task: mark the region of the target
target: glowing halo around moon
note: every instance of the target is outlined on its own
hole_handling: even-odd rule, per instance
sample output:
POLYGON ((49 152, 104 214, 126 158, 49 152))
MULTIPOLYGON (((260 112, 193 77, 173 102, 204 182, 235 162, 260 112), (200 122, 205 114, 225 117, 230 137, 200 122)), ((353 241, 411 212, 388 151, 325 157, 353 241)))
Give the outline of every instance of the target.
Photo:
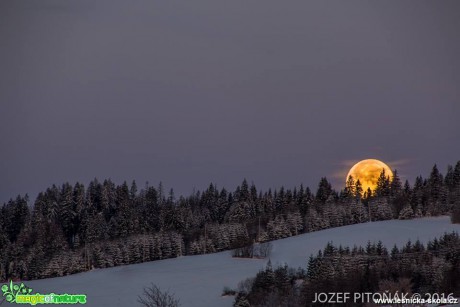
POLYGON ((382 170, 385 170, 385 174, 391 180, 393 176, 393 172, 388 165, 381 161, 376 159, 367 159, 359 162, 354 165, 347 174, 346 181, 351 174, 355 182, 359 179, 362 186, 363 191, 367 191, 369 187, 373 192, 377 186, 377 182, 382 170))

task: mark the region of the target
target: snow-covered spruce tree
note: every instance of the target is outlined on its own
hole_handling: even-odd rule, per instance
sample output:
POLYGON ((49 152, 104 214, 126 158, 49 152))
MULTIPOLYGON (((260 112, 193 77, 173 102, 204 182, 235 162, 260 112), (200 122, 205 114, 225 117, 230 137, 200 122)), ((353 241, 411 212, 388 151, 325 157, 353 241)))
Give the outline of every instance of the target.
POLYGON ((414 217, 414 213, 410 205, 407 205, 400 211, 399 215, 399 219, 402 220, 412 219, 414 217))
POLYGON ((422 206, 423 205, 418 204, 420 205, 417 205, 415 210, 414 211, 414 216, 415 218, 419 218, 423 217, 422 208, 421 210, 422 206))
POLYGON ((128 247, 129 251, 129 257, 131 262, 133 263, 137 263, 141 262, 142 256, 141 250, 140 249, 140 245, 141 243, 139 239, 134 237, 130 237, 128 241, 129 243, 128 247))
POLYGON ((300 212, 296 210, 296 211, 289 213, 288 213, 286 221, 289 230, 291 235, 298 235, 303 229, 304 228, 302 218, 300 212))
POLYGON ((290 232, 287 224, 283 216, 277 215, 275 219, 268 222, 267 227, 267 231, 270 238, 271 239, 276 239, 283 238, 291 236, 291 232, 290 232))
POLYGON ((326 228, 333 227, 338 227, 342 226, 347 223, 346 222, 346 212, 341 203, 337 202, 331 197, 329 199, 324 206, 323 217, 327 225, 326 228))
POLYGON ((219 225, 217 228, 217 236, 216 249, 219 251, 228 249, 230 246, 230 241, 228 233, 228 226, 226 225, 219 225))
POLYGON ((351 199, 349 205, 348 204, 350 211, 350 223, 352 224, 365 222, 369 220, 368 213, 368 211, 360 199, 351 199))
POLYGON ((307 232, 317 231, 323 229, 327 228, 328 224, 323 218, 319 215, 314 207, 311 207, 307 212, 307 214, 305 218, 305 223, 307 232))
POLYGON ((386 197, 376 197, 369 201, 371 216, 372 221, 379 220, 385 220, 392 219, 393 215, 393 213, 391 208, 388 202, 386 197))
POLYGON ((107 263, 108 258, 105 254, 101 247, 99 243, 96 243, 92 249, 92 255, 94 266, 97 268, 105 268, 107 263))
POLYGON ((118 244, 114 246, 113 253, 113 262, 115 266, 123 264, 123 254, 119 245, 118 244))
POLYGON ((155 260, 159 260, 164 258, 163 255, 163 250, 162 239, 160 234, 155 234, 154 237, 154 247, 153 256, 155 260))
POLYGON ((131 260, 130 254, 127 242, 127 240, 123 240, 123 244, 121 246, 122 255, 123 259, 123 264, 128 264, 132 261, 131 260))
POLYGON ((236 223, 248 220, 251 216, 251 206, 248 202, 242 201, 240 201, 231 206, 229 211, 226 216, 226 220, 231 223, 236 223))
POLYGON ((173 253, 174 257, 179 257, 185 254, 185 248, 183 238, 181 234, 174 232, 172 232, 171 235, 172 245, 173 249, 173 253))

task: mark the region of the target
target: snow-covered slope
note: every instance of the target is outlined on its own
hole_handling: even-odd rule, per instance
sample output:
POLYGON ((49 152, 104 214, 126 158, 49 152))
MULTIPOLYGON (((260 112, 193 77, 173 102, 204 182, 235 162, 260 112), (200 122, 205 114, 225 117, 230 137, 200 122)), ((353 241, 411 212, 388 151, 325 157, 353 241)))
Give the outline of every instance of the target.
MULTIPOLYGON (((239 281, 255 275, 266 264, 267 260, 241 259, 235 259, 231 257, 231 252, 226 252, 197 256, 189 256, 146 263, 99 270, 64 277, 26 282, 35 292, 52 293, 87 294, 88 306, 138 306, 136 300, 138 295, 142 293, 143 287, 153 282, 164 289, 170 289, 181 300, 182 306, 202 307, 207 306, 231 306, 234 297, 220 297, 224 286, 235 287, 239 281)), ((285 263, 293 267, 306 267, 307 260, 310 254, 315 254, 326 245, 328 241, 346 246, 365 245, 368 240, 373 241, 381 240, 390 250, 394 244, 401 245, 406 243, 408 239, 415 240, 419 239, 424 243, 431 239, 441 236, 445 232, 460 231, 460 224, 452 225, 448 217, 436 217, 402 221, 397 220, 368 223, 337 228, 301 235, 285 239, 274 241, 271 259, 273 264, 280 263, 285 263)))

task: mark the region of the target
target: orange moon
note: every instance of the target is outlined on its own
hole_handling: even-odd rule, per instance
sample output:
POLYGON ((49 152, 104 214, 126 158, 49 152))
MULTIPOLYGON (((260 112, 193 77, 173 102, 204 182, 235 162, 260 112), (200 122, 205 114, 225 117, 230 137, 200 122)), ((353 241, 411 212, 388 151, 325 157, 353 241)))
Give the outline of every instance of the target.
POLYGON ((359 179, 360 183, 362 184, 363 192, 367 191, 369 187, 373 191, 377 186, 377 182, 382 170, 385 170, 385 174, 391 180, 393 176, 393 173, 389 166, 383 162, 376 159, 367 159, 361 161, 357 163, 352 167, 348 173, 346 180, 351 176, 352 176, 355 182, 359 179))

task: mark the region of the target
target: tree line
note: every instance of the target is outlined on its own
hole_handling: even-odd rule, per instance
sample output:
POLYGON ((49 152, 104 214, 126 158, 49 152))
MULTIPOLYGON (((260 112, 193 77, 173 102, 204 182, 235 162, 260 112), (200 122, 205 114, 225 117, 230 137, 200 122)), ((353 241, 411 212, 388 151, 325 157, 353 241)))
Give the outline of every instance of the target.
POLYGON ((186 197, 176 197, 172 189, 166 194, 161 183, 155 187, 147 185, 139 190, 135 181, 118 185, 108 179, 101 182, 94 178, 86 188, 82 183, 54 185, 39 194, 31 205, 27 195, 19 196, 2 205, 0 212, 0 280, 15 279, 35 279, 65 275, 94 269, 181 256, 215 252, 247 246, 255 241, 262 242, 328 228, 376 220, 401 219, 452 213, 453 220, 460 221, 460 160, 454 167, 449 166, 445 175, 441 174, 435 164, 428 178, 417 177, 412 187, 408 182, 402 183, 397 172, 390 178, 382 172, 375 191, 362 191, 359 181, 349 177, 345 188, 337 193, 326 178, 321 178, 315 193, 302 186, 292 189, 280 188, 276 190, 259 191, 254 184, 250 184, 245 180, 232 192, 219 188, 212 184, 204 191, 197 191, 186 197))
MULTIPOLYGON (((250 278, 240 283, 239 288, 236 292, 234 307, 263 306, 289 306, 293 307, 323 305, 325 302, 315 302, 315 294, 322 293, 351 293, 350 298, 354 298, 354 293, 409 294, 418 293, 423 295, 427 293, 437 293, 446 297, 451 293, 453 298, 460 296, 460 236, 456 233, 446 234, 429 242, 426 246, 419 241, 414 242, 408 241, 401 249, 395 246, 389 251, 383 246, 382 242, 368 243, 366 247, 338 247, 330 243, 315 256, 310 256, 306 270, 301 268, 293 269, 285 265, 274 269, 270 261, 264 270, 260 271, 254 278, 250 278)), ((368 302, 350 300, 343 305, 352 306, 366 306, 368 302)))

